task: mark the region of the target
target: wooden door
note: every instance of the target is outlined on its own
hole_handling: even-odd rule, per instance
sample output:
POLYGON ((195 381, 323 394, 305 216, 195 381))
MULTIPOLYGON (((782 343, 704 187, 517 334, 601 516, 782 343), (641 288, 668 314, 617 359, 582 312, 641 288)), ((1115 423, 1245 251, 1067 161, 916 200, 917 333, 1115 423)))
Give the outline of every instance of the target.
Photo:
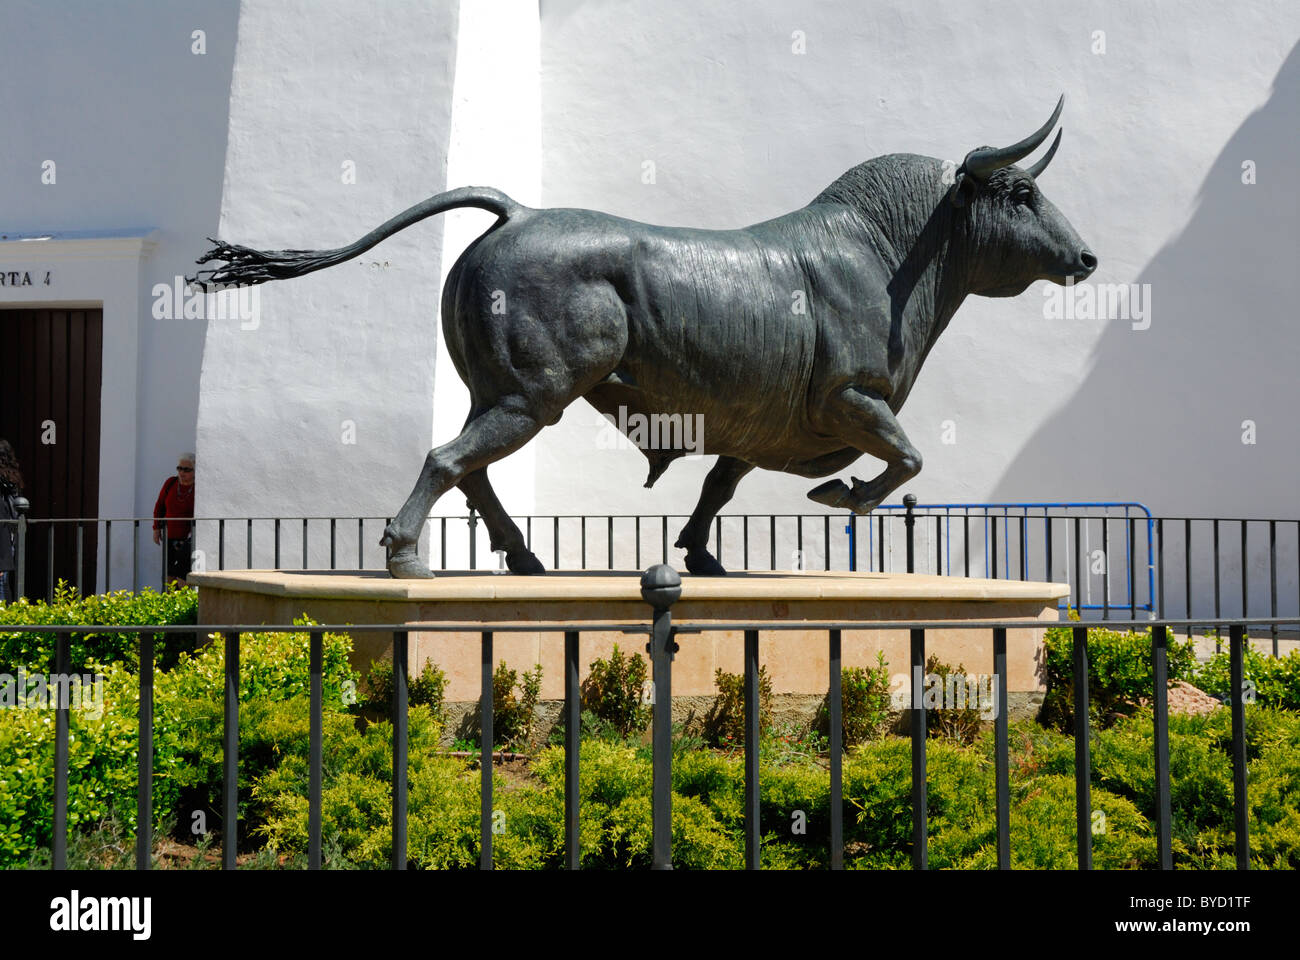
POLYGON ((50 596, 58 579, 63 578, 86 594, 96 591, 97 523, 78 524, 56 521, 74 518, 94 518, 98 515, 102 333, 102 309, 0 309, 0 433, 15 449, 24 479, 24 495, 30 503, 25 578, 25 594, 33 600, 50 596))

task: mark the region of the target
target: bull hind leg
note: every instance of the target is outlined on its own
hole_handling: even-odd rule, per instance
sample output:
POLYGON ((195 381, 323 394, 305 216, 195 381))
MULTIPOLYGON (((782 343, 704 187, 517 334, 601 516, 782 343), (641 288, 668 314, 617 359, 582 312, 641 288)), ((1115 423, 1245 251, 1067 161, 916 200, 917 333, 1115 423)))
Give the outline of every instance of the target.
POLYGON ((419 559, 417 548, 418 539, 433 505, 440 496, 471 474, 508 455, 523 446, 540 431, 543 421, 539 414, 512 403, 510 407, 498 404, 470 420, 455 439, 429 452, 412 492, 392 522, 386 527, 380 544, 388 549, 388 571, 393 578, 412 579, 432 577, 428 565, 419 559))
POLYGON ((489 532, 493 551, 502 550, 506 552, 506 563, 509 570, 516 574, 540 574, 545 572, 543 565, 527 546, 522 533, 500 503, 489 481, 486 467, 468 474, 459 484, 471 508, 477 510, 482 516, 489 532))
POLYGON ((809 491, 808 497, 814 501, 836 509, 848 509, 858 514, 869 513, 902 484, 918 474, 921 468, 921 456, 909 440, 883 397, 872 391, 849 387, 830 400, 823 411, 823 428, 837 436, 854 448, 886 462, 885 470, 868 482, 852 477, 852 488, 839 479, 830 480, 809 491))
POLYGON ((721 456, 705 479, 700 498, 694 511, 675 543, 676 547, 686 549, 686 565, 689 572, 698 575, 716 576, 725 575, 727 571, 707 549, 708 535, 714 519, 719 511, 733 496, 739 481, 753 469, 753 465, 731 457, 721 456))

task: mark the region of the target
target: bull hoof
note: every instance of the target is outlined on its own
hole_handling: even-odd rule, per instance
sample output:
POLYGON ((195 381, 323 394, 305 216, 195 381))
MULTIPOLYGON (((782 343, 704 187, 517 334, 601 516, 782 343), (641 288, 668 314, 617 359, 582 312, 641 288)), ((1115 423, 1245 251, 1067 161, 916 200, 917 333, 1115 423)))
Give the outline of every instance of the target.
POLYGON ((851 499, 851 492, 849 488, 842 480, 834 479, 820 485, 807 493, 808 498, 815 502, 837 509, 849 507, 851 499))
POLYGON ((841 480, 832 480, 822 484, 807 493, 810 500, 837 509, 847 509, 857 514, 868 514, 880 504, 881 500, 870 495, 871 486, 854 476, 852 489, 841 480))
POLYGON ((398 553, 388 558, 387 567, 390 576, 395 579, 431 579, 435 577, 425 562, 421 561, 417 553, 412 551, 408 553, 398 553))
POLYGON ((387 528, 379 544, 388 549, 387 568, 390 576, 395 579, 432 579, 433 575, 426 564, 421 561, 414 544, 401 545, 387 528))
POLYGON ((685 561, 688 570, 692 575, 707 576, 725 576, 728 572, 713 555, 703 548, 695 548, 687 551, 685 561))
POLYGON ((542 564, 532 552, 525 549, 515 552, 508 552, 506 558, 507 567, 513 574, 528 575, 544 574, 546 570, 542 564))
POLYGON ((882 502, 883 497, 873 495, 879 488, 852 476, 852 491, 850 499, 850 507, 856 514, 869 514, 882 502))

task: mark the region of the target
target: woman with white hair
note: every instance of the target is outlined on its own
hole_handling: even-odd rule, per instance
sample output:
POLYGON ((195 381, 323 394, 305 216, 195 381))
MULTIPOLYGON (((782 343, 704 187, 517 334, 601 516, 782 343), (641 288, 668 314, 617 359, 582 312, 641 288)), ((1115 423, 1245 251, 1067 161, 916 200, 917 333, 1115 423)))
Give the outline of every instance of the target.
POLYGON ((165 551, 166 582, 184 584, 191 568, 192 534, 194 506, 195 456, 191 451, 179 455, 176 475, 169 477, 162 487, 154 508, 153 542, 161 545, 165 527, 166 544, 165 551))

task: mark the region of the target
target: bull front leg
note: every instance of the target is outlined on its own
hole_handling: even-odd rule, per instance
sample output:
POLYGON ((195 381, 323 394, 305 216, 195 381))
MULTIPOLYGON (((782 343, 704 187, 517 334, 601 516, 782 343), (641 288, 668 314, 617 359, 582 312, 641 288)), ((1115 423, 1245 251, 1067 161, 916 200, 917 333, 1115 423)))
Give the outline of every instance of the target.
POLYGON ((850 386, 831 398, 822 412, 822 426, 850 446, 885 462, 885 470, 868 482, 852 477, 852 488, 839 479, 828 481, 809 491, 808 496, 814 501, 836 509, 848 509, 856 513, 869 513, 901 485, 919 473, 922 463, 920 454, 910 442, 884 398, 872 391, 850 386))

